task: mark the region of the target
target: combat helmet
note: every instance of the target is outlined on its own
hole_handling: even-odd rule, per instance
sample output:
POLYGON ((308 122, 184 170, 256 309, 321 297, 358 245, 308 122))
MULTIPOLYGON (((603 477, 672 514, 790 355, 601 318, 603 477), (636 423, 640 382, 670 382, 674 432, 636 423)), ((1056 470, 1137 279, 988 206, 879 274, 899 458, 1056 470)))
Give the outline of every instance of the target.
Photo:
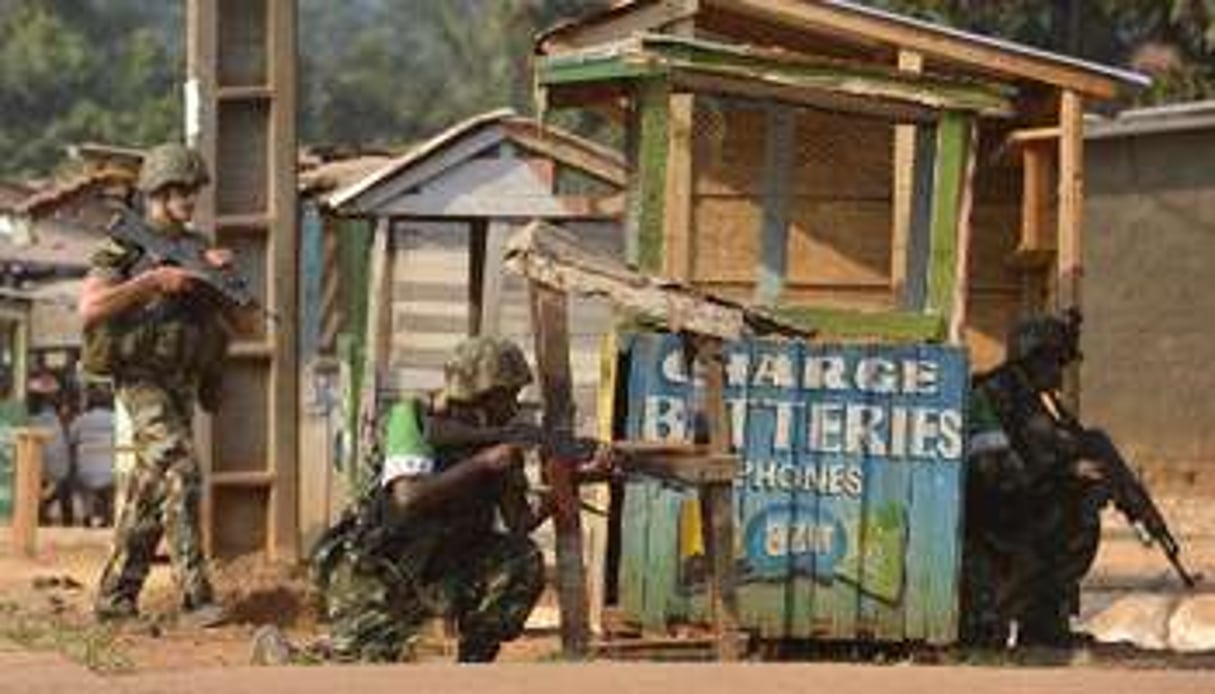
POLYGON ((1062 363, 1067 363, 1079 358, 1079 334, 1082 317, 1078 309, 1069 308, 1060 316, 1049 315, 1030 318, 1019 323, 1011 339, 1010 354, 1014 359, 1024 359, 1038 353, 1050 353, 1056 355, 1062 363))
POLYGON ((449 400, 467 402, 475 400, 494 388, 520 389, 531 383, 533 379, 531 370, 521 349, 511 341, 500 338, 483 336, 468 339, 460 343, 444 367, 445 383, 444 393, 449 400))
POLYGON ((142 164, 137 184, 139 191, 145 194, 151 194, 169 185, 175 184, 190 188, 198 188, 210 183, 210 178, 206 163, 200 153, 196 150, 178 143, 166 143, 151 149, 146 155, 142 164))

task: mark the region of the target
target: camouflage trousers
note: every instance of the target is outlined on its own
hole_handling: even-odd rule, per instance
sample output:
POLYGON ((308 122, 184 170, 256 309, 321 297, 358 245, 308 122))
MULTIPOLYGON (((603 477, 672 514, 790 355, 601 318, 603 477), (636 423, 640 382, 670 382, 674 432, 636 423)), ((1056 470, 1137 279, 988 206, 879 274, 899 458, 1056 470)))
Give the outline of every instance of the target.
POLYGON ((454 619, 459 633, 458 658, 463 662, 486 662, 495 659, 501 643, 519 636, 544 587, 543 559, 538 548, 528 537, 494 534, 469 545, 440 548, 421 571, 415 553, 403 552, 403 558, 379 560, 374 567, 346 556, 334 571, 325 595, 332 633, 332 655, 339 660, 391 662, 399 659, 403 648, 429 618, 445 616, 454 619))
POLYGON ((120 387, 117 394, 132 420, 135 465, 122 483, 125 502, 115 524, 113 547, 101 578, 97 601, 98 608, 115 607, 125 602, 134 605, 143 586, 162 535, 166 538, 175 581, 183 596, 183 607, 190 608, 213 601, 213 590, 207 575, 201 543, 199 511, 201 492, 201 472, 194 452, 192 431, 193 397, 187 389, 168 389, 152 384, 141 383, 120 387))

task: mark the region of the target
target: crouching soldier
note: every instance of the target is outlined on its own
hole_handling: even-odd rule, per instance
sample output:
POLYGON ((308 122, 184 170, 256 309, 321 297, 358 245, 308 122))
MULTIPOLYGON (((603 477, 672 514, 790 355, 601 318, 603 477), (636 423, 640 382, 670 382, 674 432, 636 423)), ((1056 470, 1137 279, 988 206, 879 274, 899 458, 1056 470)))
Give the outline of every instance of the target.
POLYGON ((293 648, 273 628, 263 628, 254 636, 253 661, 264 664, 310 658, 378 662, 394 662, 428 619, 442 616, 453 620, 458 631, 458 661, 487 663, 496 657, 502 643, 519 636, 545 585, 542 555, 528 534, 548 516, 547 503, 532 504, 522 463, 525 446, 538 444, 536 428, 515 423, 519 393, 533 378, 520 348, 505 340, 481 337, 461 343, 445 367, 445 389, 430 403, 410 399, 394 406, 389 415, 380 484, 322 538, 314 555, 314 568, 332 628, 327 647, 293 648))

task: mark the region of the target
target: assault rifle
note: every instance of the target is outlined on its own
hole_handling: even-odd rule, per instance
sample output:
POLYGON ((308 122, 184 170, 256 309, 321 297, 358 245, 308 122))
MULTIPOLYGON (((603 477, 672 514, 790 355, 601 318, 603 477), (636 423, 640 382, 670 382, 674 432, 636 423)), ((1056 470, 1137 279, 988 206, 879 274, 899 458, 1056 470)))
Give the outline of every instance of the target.
POLYGON ((1113 503, 1135 530, 1140 540, 1146 545, 1158 545, 1186 587, 1194 588, 1202 576, 1188 571, 1180 560, 1180 547, 1170 530, 1164 518, 1136 473, 1132 470, 1108 436, 1099 430, 1086 429, 1072 413, 1051 393, 1044 393, 1057 417, 1057 423, 1080 441, 1082 457, 1098 464, 1113 503))
POLYGON ((138 249, 142 254, 136 268, 144 268, 165 265, 177 266, 195 275, 201 285, 213 295, 228 304, 240 308, 254 308, 274 320, 278 317, 262 305, 249 287, 247 280, 233 267, 216 267, 206 260, 205 253, 211 247, 199 238, 189 235, 168 235, 150 228, 140 216, 130 209, 124 207, 118 209, 107 230, 109 235, 121 244, 138 249))
POLYGON ((476 427, 445 417, 433 417, 428 421, 427 439, 435 447, 449 446, 474 448, 505 443, 528 447, 537 447, 550 452, 562 459, 584 461, 592 459, 600 444, 596 439, 552 435, 540 426, 525 422, 515 422, 499 427, 476 427))

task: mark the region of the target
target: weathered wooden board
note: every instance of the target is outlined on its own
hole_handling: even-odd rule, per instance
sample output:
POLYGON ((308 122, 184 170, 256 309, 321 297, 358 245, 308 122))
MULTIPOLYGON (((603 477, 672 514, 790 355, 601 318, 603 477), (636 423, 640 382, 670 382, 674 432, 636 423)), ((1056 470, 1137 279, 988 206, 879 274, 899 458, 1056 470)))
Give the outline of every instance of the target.
MULTIPOLYGON (((747 340, 728 344, 726 397, 732 422, 734 448, 743 454, 743 471, 735 487, 740 624, 768 638, 803 637, 947 643, 956 637, 963 408, 968 372, 965 352, 948 346, 838 345, 766 340, 747 340)), ((694 498, 689 492, 633 481, 626 490, 621 568, 621 604, 630 615, 655 628, 684 619, 703 619, 705 565, 694 498)), ((695 396, 686 376, 676 337, 641 334, 632 343, 627 422, 629 437, 644 440, 687 440, 693 435, 689 407, 695 396)))

